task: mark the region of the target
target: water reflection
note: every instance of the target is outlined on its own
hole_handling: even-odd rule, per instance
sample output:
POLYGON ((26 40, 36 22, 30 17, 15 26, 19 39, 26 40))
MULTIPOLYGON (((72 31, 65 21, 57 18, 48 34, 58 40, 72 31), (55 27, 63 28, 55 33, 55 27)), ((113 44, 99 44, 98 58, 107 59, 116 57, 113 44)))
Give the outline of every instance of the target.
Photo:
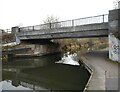
POLYGON ((84 67, 79 66, 77 61, 76 54, 72 54, 66 53, 68 54, 64 54, 62 59, 60 60, 61 56, 61 54, 57 54, 53 55, 45 56, 37 58, 32 59, 34 58, 28 59, 30 58, 18 59, 14 59, 14 61, 3 62, 3 82, 2 80, 3 86, 3 90, 17 90, 21 89, 26 90, 83 90, 88 80, 89 76, 89 74, 84 67), (58 61, 61 63, 54 63, 58 61), (63 65, 61 61, 62 61, 64 60, 63 65), (66 59, 67 61, 67 63, 65 63, 66 59), (71 65, 72 64, 74 65, 71 65), (8 86, 10 87, 7 87, 8 86))
POLYGON ((21 85, 15 86, 14 84, 14 87, 11 80, 6 80, 8 81, 2 81, 2 90, 32 90, 32 89, 25 87, 24 87, 21 85))

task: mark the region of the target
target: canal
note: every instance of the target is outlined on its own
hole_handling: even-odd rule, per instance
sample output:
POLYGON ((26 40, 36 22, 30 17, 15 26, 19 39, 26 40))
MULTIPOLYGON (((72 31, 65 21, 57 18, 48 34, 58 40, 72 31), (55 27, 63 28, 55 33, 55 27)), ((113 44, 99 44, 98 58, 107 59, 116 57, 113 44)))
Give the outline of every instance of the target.
POLYGON ((73 90, 76 91, 83 91, 87 83, 90 76, 89 72, 87 71, 83 65, 81 65, 80 61, 79 61, 76 53, 72 54, 68 53, 60 54, 62 53, 56 53, 58 54, 53 54, 39 57, 29 58, 28 57, 20 58, 9 59, 9 60, 2 63, 2 81, 0 82, 2 85, 2 90, 49 90, 55 92, 55 91, 59 92, 68 90, 72 92, 73 90))

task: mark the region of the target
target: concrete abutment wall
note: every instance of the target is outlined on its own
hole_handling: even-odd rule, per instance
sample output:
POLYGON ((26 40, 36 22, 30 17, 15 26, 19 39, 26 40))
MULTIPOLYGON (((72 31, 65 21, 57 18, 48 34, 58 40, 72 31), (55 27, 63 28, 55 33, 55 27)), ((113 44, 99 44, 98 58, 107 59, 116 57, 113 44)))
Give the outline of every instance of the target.
POLYGON ((117 9, 109 11, 109 58, 114 61, 120 62, 120 38, 119 40, 120 36, 120 9, 117 9))
POLYGON ((48 54, 53 53, 59 52, 60 50, 59 44, 43 44, 45 45, 37 44, 27 44, 27 46, 31 48, 32 52, 31 54, 33 54, 39 56, 48 54))

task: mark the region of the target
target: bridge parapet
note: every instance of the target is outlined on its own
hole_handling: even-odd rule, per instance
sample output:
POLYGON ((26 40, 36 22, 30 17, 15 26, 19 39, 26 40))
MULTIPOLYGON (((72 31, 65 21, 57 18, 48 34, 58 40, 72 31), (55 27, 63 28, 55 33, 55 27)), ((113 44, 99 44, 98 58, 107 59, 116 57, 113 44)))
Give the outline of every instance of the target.
POLYGON ((43 24, 39 25, 24 27, 19 28, 18 36, 22 37, 27 36, 37 35, 41 35, 59 33, 71 32, 80 31, 84 31, 99 30, 107 30, 108 28, 108 14, 104 14, 106 15, 102 15, 89 17, 77 19, 64 21, 52 23, 43 24))
POLYGON ((20 32, 19 36, 32 35, 42 35, 46 34, 59 33, 67 33, 71 32, 84 31, 98 30, 106 29, 107 31, 108 27, 108 23, 98 23, 96 24, 82 25, 81 26, 69 27, 62 27, 58 28, 44 29, 36 30, 32 31, 34 30, 29 31, 31 30, 24 32, 20 32))
POLYGON ((108 14, 104 14, 106 15, 102 15, 89 17, 77 19, 64 21, 57 22, 44 24, 38 25, 33 26, 23 27, 20 28, 20 32, 30 31, 34 31, 35 29, 35 31, 43 29, 44 31, 48 31, 44 29, 48 29, 59 28, 69 27, 73 27, 83 25, 93 24, 98 23, 103 23, 108 22, 108 14))

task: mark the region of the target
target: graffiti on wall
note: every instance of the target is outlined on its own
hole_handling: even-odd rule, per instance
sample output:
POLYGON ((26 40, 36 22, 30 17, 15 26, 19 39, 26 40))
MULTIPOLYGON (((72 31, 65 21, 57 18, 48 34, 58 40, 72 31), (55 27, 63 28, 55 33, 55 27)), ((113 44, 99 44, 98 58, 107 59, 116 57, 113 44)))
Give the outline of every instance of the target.
POLYGON ((119 59, 120 53, 120 41, 113 35, 109 35, 109 58, 115 61, 120 61, 120 57, 119 59))
POLYGON ((120 54, 120 51, 119 53, 120 49, 120 46, 119 45, 115 45, 114 43, 113 48, 113 53, 116 54, 120 54))

